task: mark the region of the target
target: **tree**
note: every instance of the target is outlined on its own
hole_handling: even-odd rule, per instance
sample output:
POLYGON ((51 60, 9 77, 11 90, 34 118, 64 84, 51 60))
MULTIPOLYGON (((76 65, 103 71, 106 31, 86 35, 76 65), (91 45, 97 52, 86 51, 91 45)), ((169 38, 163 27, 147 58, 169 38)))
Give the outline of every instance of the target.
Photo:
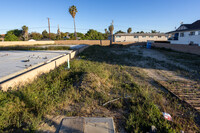
POLYGON ((128 28, 127 33, 131 34, 130 33, 132 32, 132 28, 128 28))
POLYGON ((51 38, 49 39, 54 40, 58 39, 57 38, 57 34, 51 33, 50 34, 51 38))
POLYGON ((108 32, 108 30, 106 29, 104 29, 106 35, 108 32))
POLYGON ((113 35, 114 27, 112 23, 109 27, 110 35, 111 33, 111 37, 110 46, 112 44, 113 40, 113 35))
POLYGON ((43 39, 46 38, 50 37, 49 36, 47 31, 45 29, 42 33, 43 39))
POLYGON ((32 32, 30 35, 31 38, 35 40, 41 40, 43 38, 42 34, 36 32, 32 32))
POLYGON ((19 38, 22 38, 22 30, 14 29, 15 30, 11 30, 6 33, 10 33, 8 32, 12 33, 19 38))
POLYGON ((155 30, 151 30, 151 33, 157 33, 157 31, 155 30))
POLYGON ((115 34, 122 33, 126 33, 124 31, 120 30, 115 33, 115 34))
POLYGON ((8 41, 19 41, 19 39, 15 34, 11 32, 7 32, 6 36, 5 34, 5 39, 3 40, 8 41))
POLYGON ((69 34, 69 38, 70 36, 69 40, 75 40, 76 39, 74 35, 74 33, 70 33, 72 34, 69 34))
POLYGON ((104 39, 108 39, 109 33, 107 29, 104 29, 105 33, 104 35, 104 39))
POLYGON ((76 6, 72 5, 74 6, 72 6, 69 8, 69 12, 71 15, 74 21, 74 35, 77 40, 76 28, 75 21, 76 12, 77 13, 78 12, 76 6))
POLYGON ((22 32, 24 41, 27 41, 28 39, 28 27, 24 25, 22 28, 22 32))
POLYGON ((92 29, 91 29, 85 34, 85 38, 89 40, 104 40, 105 39, 103 34, 102 33, 92 29))
POLYGON ((85 40, 86 39, 84 34, 82 33, 77 32, 77 38, 78 36, 81 40, 85 40))
POLYGON ((61 39, 67 39, 68 37, 68 33, 67 32, 65 33, 61 32, 61 39))
POLYGON ((61 34, 60 29, 58 24, 57 36, 57 40, 61 40, 61 34))

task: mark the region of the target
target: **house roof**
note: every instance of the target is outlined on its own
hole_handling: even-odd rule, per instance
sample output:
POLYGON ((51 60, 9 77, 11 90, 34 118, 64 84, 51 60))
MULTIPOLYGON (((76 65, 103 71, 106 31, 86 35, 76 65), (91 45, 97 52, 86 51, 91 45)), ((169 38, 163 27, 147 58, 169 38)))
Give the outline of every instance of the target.
POLYGON ((181 29, 183 30, 176 29, 178 30, 168 32, 167 34, 179 32, 188 31, 200 30, 200 20, 195 21, 194 23, 190 24, 183 24, 179 27, 184 26, 187 28, 185 29, 181 29))
POLYGON ((5 37, 5 34, 0 34, 2 37, 5 37))
POLYGON ((115 34, 115 36, 166 36, 166 34, 164 33, 129 33, 131 34, 127 33, 117 33, 119 34, 115 34))

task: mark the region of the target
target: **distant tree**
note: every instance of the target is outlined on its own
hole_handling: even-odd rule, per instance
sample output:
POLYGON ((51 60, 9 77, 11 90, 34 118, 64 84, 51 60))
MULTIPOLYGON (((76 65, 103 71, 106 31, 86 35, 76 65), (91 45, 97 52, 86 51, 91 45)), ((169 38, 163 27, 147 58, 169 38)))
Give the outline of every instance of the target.
POLYGON ((138 33, 144 33, 144 31, 137 31, 139 32, 135 32, 138 33))
POLYGON ((22 32, 24 41, 27 41, 28 39, 28 27, 24 25, 22 28, 22 32))
POLYGON ((58 24, 57 36, 57 40, 61 40, 61 34, 60 29, 58 24))
POLYGON ((48 32, 45 30, 42 32, 43 39, 49 38, 48 32))
POLYGON ((56 36, 56 40, 61 40, 62 38, 61 39, 61 34, 57 34, 56 36))
POLYGON ((112 44, 113 40, 113 35, 114 27, 112 23, 109 27, 110 35, 111 33, 111 37, 110 46, 112 44))
POLYGON ((104 40, 105 39, 103 34, 102 33, 92 29, 90 29, 85 35, 85 39, 92 40, 104 40))
POLYGON ((61 39, 67 39, 68 35, 68 33, 65 33, 61 32, 61 39))
POLYGON ((155 30, 151 30, 151 33, 157 33, 157 31, 155 30))
POLYGON ((40 40, 44 37, 43 36, 42 34, 36 32, 32 32, 30 35, 31 38, 35 40, 40 40))
POLYGON ((74 37, 74 33, 70 33, 69 36, 70 37, 69 40, 76 40, 75 35, 74 37))
POLYGON ((11 30, 6 33, 12 32, 10 33, 12 33, 19 38, 22 38, 22 30, 14 29, 15 30, 11 30))
POLYGON ((120 30, 115 33, 116 34, 120 33, 124 33, 126 32, 120 30))
POLYGON ((16 41, 23 40, 22 35, 22 30, 15 29, 13 30, 7 31, 6 35, 5 36, 5 41, 16 41))
POLYGON ((50 32, 51 40, 57 40, 57 34, 53 33, 51 33, 50 32))
POLYGON ((7 32, 6 36, 5 34, 5 39, 3 40, 8 41, 19 41, 19 39, 15 34, 11 32, 7 32))
POLYGON ((106 35, 108 32, 108 30, 106 29, 104 29, 106 35))
POLYGON ((77 31, 77 37, 81 38, 79 39, 81 40, 85 40, 86 39, 84 34, 82 33, 78 33, 77 31))
POLYGON ((127 33, 131 34, 130 33, 132 32, 132 28, 128 28, 127 33))
POLYGON ((78 13, 76 6, 72 5, 74 6, 72 6, 69 8, 69 12, 71 15, 74 21, 74 35, 76 39, 77 36, 76 31, 75 18, 77 11, 78 13))

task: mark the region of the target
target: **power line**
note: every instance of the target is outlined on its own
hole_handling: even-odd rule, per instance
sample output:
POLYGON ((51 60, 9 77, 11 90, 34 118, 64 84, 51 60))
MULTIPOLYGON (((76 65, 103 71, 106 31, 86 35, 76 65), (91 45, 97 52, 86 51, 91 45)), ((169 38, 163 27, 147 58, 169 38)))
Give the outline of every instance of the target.
MULTIPOLYGON (((31 27, 29 28, 30 30, 39 29, 44 29, 49 28, 49 34, 50 32, 50 28, 53 29, 57 29, 57 26, 50 26, 50 20, 48 20, 48 26, 35 27, 31 27)), ((93 29, 96 30, 104 30, 101 28, 81 28, 77 27, 77 30, 82 30, 80 31, 85 30, 93 29)), ((61 31, 62 29, 69 30, 73 30, 74 28, 62 26, 60 27, 61 31)), ((128 28, 128 26, 118 25, 114 25, 115 27, 115 29, 120 29, 120 27, 128 28)), ((145 30, 143 31, 147 30, 151 30, 150 31, 153 29, 145 28, 140 28, 134 27, 135 30, 136 28, 139 32, 139 30, 145 30)), ((14 28, 12 29, 0 29, 0 31, 7 31, 16 29, 20 29, 18 28, 14 28)), ((160 30, 163 31, 169 31, 167 30, 160 30)))

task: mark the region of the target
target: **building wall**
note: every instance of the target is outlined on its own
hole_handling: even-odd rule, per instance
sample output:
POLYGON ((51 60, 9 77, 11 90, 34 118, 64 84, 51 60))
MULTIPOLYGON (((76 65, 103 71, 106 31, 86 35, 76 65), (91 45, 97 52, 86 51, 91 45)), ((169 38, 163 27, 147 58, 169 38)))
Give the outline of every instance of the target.
POLYGON ((181 32, 179 33, 179 39, 177 40, 171 40, 170 43, 173 44, 183 44, 187 45, 190 44, 191 41, 195 43, 193 44, 198 44, 200 47, 200 35, 197 30, 195 33, 195 35, 190 36, 190 34, 189 36, 190 32, 181 32), (181 35, 180 37, 181 33, 184 33, 184 37, 181 37, 181 35))
POLYGON ((138 38, 133 37, 135 36, 121 36, 120 38, 116 36, 115 37, 115 42, 140 42, 155 41, 166 41, 169 39, 165 36, 161 36, 161 38, 160 38, 157 36, 153 36, 153 38, 149 36, 144 36, 146 37, 140 36, 138 36, 138 38))
POLYGON ((0 46, 14 46, 19 45, 17 46, 21 45, 19 46, 23 45, 21 46, 26 45, 40 45, 51 44, 72 45, 72 44, 77 45, 81 44, 94 45, 101 45, 106 46, 110 44, 110 40, 62 40, 60 41, 8 41, 0 42, 0 46))
POLYGON ((179 44, 180 45, 176 45, 161 43, 153 43, 152 46, 160 48, 164 48, 169 49, 176 51, 188 53, 200 55, 200 46, 194 46, 179 44))
POLYGON ((7 46, 22 45, 35 45, 40 44, 38 45, 47 44, 54 44, 54 41, 3 41, 5 42, 0 42, 0 46, 7 46))
POLYGON ((69 45, 67 44, 71 45, 72 44, 77 45, 81 44, 94 45, 104 45, 102 46, 110 45, 110 40, 64 40, 62 41, 55 41, 55 44, 62 44, 69 45))

